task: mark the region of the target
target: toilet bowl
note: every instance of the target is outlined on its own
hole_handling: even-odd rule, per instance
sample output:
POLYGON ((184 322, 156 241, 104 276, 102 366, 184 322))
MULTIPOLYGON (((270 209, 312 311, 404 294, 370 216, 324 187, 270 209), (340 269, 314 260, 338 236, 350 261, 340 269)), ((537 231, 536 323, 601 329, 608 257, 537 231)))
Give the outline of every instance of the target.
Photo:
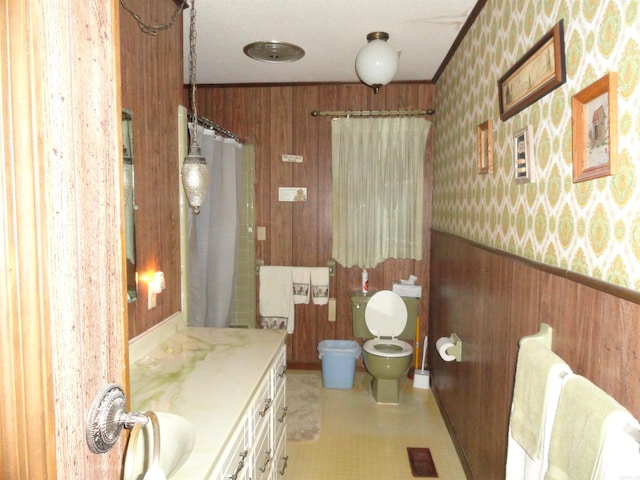
POLYGON ((373 337, 364 343, 362 353, 365 367, 373 378, 371 384, 373 398, 379 403, 388 403, 395 404, 399 403, 399 379, 403 377, 409 369, 414 348, 408 343, 397 338, 404 330, 407 323, 407 308, 402 297, 391 291, 381 291, 374 294, 367 302, 364 314, 364 318, 367 329, 373 337))

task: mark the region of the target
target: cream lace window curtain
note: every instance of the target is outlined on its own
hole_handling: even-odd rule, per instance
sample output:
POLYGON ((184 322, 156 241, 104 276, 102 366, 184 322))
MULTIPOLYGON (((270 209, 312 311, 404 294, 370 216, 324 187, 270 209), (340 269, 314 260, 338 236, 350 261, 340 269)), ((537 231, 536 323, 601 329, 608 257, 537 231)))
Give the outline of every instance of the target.
POLYGON ((403 117, 399 118, 339 118, 332 121, 333 240, 332 257, 344 267, 359 266, 363 268, 371 268, 388 258, 406 258, 420 260, 422 256, 422 220, 423 216, 424 158, 428 133, 431 123, 423 118, 403 117))

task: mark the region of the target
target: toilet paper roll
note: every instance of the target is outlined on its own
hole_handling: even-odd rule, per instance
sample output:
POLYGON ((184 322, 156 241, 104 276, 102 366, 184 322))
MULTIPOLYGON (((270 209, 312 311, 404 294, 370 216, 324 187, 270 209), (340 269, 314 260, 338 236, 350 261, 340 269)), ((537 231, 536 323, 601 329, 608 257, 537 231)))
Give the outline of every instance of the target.
POLYGON ((437 340, 436 344, 436 348, 439 354, 443 360, 449 362, 455 360, 455 356, 448 354, 447 350, 455 345, 453 343, 449 337, 442 337, 437 340))

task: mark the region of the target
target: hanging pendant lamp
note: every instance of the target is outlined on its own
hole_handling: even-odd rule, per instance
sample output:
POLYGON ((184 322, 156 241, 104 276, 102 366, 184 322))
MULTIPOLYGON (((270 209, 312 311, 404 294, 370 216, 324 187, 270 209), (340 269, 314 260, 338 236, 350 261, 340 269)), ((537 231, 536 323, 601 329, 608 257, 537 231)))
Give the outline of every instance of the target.
POLYGON ((193 113, 193 120, 191 134, 191 140, 188 154, 184 160, 181 172, 183 188, 189 204, 193 209, 193 214, 198 214, 205 197, 208 186, 208 170, 205 157, 201 155, 201 150, 197 140, 197 127, 198 123, 196 89, 196 59, 195 0, 192 0, 190 15, 190 52, 189 56, 191 99, 191 106, 193 113))
POLYGON ((374 94, 378 93, 380 87, 387 84, 392 81, 398 71, 399 61, 399 53, 386 41, 390 38, 387 32, 372 32, 367 35, 368 44, 363 47, 357 55, 355 63, 356 72, 361 81, 374 89, 374 94))
POLYGON ((183 188, 188 201, 193 210, 193 214, 198 214, 208 188, 208 170, 205 157, 201 155, 201 151, 196 139, 197 130, 197 124, 194 123, 192 135, 194 139, 191 143, 188 155, 185 157, 181 173, 182 177, 183 188))

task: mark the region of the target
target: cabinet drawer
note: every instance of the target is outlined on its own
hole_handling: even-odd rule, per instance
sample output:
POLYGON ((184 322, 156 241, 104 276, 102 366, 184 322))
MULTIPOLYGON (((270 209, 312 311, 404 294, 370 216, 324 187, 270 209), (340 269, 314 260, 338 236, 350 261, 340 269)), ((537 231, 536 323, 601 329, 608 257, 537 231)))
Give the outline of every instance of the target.
POLYGON ((286 349, 283 347, 276 357, 273 364, 274 380, 274 392, 278 392, 283 387, 286 380, 287 363, 286 362, 286 349))
MULTIPOLYGON (((239 480, 247 478, 246 474, 249 468, 249 448, 246 430, 243 425, 232 438, 231 442, 225 452, 219 478, 222 480, 239 480)), ((215 475, 213 478, 218 479, 215 475)))
POLYGON ((271 414, 273 407, 273 400, 271 388, 271 380, 270 375, 266 375, 266 376, 259 388, 254 401, 252 409, 253 413, 253 432, 258 432, 270 424, 271 420, 271 414))
POLYGON ((285 425, 280 436, 276 438, 276 448, 273 463, 274 461, 274 470, 273 480, 279 480, 285 478, 288 461, 288 457, 286 449, 286 425, 285 425))
POLYGON ((285 389, 283 388, 276 394, 276 398, 274 408, 274 429, 273 427, 274 434, 274 438, 277 439, 280 437, 285 427, 287 419, 287 409, 285 399, 285 389))
POLYGON ((252 479, 259 480, 269 479, 271 475, 271 471, 273 456, 273 448, 271 443, 270 432, 268 426, 265 426, 265 428, 257 432, 256 442, 253 448, 253 475, 252 479))

